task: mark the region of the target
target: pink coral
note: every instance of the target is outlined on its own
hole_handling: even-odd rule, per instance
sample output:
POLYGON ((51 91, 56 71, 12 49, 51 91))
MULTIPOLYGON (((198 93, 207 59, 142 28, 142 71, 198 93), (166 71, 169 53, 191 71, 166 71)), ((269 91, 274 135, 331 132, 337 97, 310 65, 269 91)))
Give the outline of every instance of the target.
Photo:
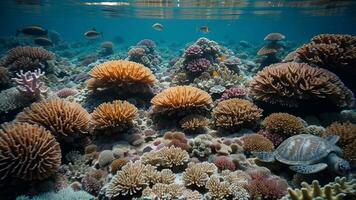
POLYGON ((60 90, 56 92, 56 95, 61 98, 66 98, 70 96, 72 96, 78 93, 79 92, 75 89, 69 88, 64 88, 60 89, 60 90))
POLYGON ((257 132, 260 134, 271 141, 274 145, 276 147, 277 147, 283 142, 285 138, 284 139, 281 135, 268 132, 269 131, 260 130, 262 131, 257 132))
POLYGON ((184 54, 186 58, 187 57, 198 57, 202 55, 203 53, 203 49, 198 45, 192 45, 190 46, 186 49, 184 54))
POLYGON ((20 69, 20 73, 16 73, 17 78, 13 78, 14 81, 18 84, 17 89, 21 94, 27 98, 32 99, 41 99, 42 95, 46 93, 47 93, 48 89, 44 84, 45 83, 40 81, 41 77, 43 77, 45 73, 40 71, 42 69, 38 69, 33 72, 29 71, 25 73, 21 70, 20 69))
POLYGON ((222 95, 220 100, 225 100, 233 98, 243 98, 247 96, 248 92, 246 88, 241 86, 235 86, 237 87, 233 87, 225 90, 222 95))
POLYGON ((218 157, 214 159, 214 164, 221 170, 225 170, 227 169, 231 171, 234 171, 236 168, 235 164, 233 163, 229 157, 225 156, 218 156, 218 157))
POLYGON ((202 72, 208 69, 208 68, 211 64, 210 61, 204 58, 198 58, 200 59, 195 59, 189 62, 188 63, 186 69, 191 72, 193 73, 202 72))

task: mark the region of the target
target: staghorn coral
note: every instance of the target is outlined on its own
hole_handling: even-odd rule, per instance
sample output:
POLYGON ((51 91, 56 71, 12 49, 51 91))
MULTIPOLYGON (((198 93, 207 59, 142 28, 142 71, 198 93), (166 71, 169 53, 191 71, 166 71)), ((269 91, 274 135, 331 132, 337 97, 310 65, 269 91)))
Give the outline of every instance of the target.
POLYGON ((274 150, 274 146, 272 142, 268 139, 261 135, 257 134, 251 134, 247 135, 242 138, 244 151, 249 152, 260 152, 264 151, 271 152, 274 150))
POLYGON ((210 177, 206 184, 206 189, 208 189, 208 193, 207 195, 212 199, 225 199, 230 197, 231 195, 230 185, 227 181, 223 181, 219 179, 220 178, 215 175, 214 175, 210 177))
POLYGON ((187 132, 191 133, 192 132, 200 132, 204 130, 209 124, 209 120, 206 118, 200 115, 196 115, 192 114, 193 115, 189 115, 181 119, 179 123, 182 129, 187 132))
POLYGON ((142 155, 141 159, 144 164, 149 164, 155 166, 159 166, 165 168, 170 168, 182 166, 188 162, 189 157, 188 153, 180 148, 172 146, 170 147, 163 147, 162 149, 145 153, 142 155))
POLYGON ((47 93, 48 89, 44 84, 45 83, 40 81, 40 80, 44 75, 46 73, 42 72, 41 73, 41 69, 37 69, 33 71, 35 72, 28 71, 24 74, 22 70, 20 70, 20 73, 16 73, 17 78, 12 78, 17 84, 18 86, 16 87, 17 89, 23 96, 32 100, 37 100, 41 99, 43 95, 47 93))
POLYGON ((212 102, 211 96, 207 93, 197 88, 189 86, 177 86, 175 87, 171 87, 163 91, 152 98, 151 102, 153 105, 153 109, 152 107, 154 113, 161 113, 171 111, 177 111, 193 109, 207 109, 212 102))
POLYGON ((44 65, 46 65, 46 61, 54 59, 54 55, 50 52, 42 48, 36 47, 24 46, 20 46, 10 50, 5 58, 4 62, 4 66, 6 66, 9 70, 13 71, 22 69, 23 70, 32 70, 40 67, 44 65))
POLYGON ((353 104, 354 98, 352 93, 341 81, 336 75, 324 69, 310 67, 309 65, 302 63, 287 62, 289 63, 281 63, 268 66, 259 72, 254 77, 250 84, 250 93, 256 100, 268 102, 273 104, 277 103, 283 105, 296 107, 302 102, 319 101, 332 103, 340 107, 350 106, 353 104))
POLYGON ((54 174, 58 169, 61 163, 61 149, 53 136, 43 127, 26 123, 15 123, 11 124, 3 124, 0 130, 0 178, 1 180, 12 177, 27 180, 42 180, 47 178, 54 174))
POLYGON ((166 184, 158 183, 154 185, 153 184, 152 188, 146 188, 143 192, 143 197, 150 197, 154 199, 178 199, 183 193, 185 189, 184 186, 177 184, 166 184))
POLYGON ((117 100, 110 103, 104 103, 100 105, 95 109, 91 115, 91 122, 94 127, 94 129, 99 130, 103 130, 107 132, 119 131, 125 130, 133 125, 133 121, 138 115, 137 113, 138 111, 136 107, 130 103, 126 101, 121 101, 117 100))
POLYGON ((145 85, 152 86, 156 80, 155 76, 152 74, 151 70, 147 68, 141 64, 129 61, 121 60, 114 60, 112 61, 108 61, 104 63, 100 64, 93 68, 89 75, 93 78, 88 81, 88 88, 92 90, 96 90, 98 88, 118 87, 122 87, 130 85, 145 85))
POLYGON ((19 113, 16 118, 17 121, 22 122, 27 122, 31 124, 36 124, 40 125, 44 127, 48 130, 58 139, 62 139, 76 136, 79 134, 84 134, 88 132, 89 126, 90 116, 88 112, 79 104, 72 102, 66 101, 58 98, 54 98, 35 103, 34 103, 29 107, 25 108, 23 112, 19 113))
POLYGON ((274 134, 278 134, 284 137, 285 138, 295 135, 300 134, 304 131, 304 125, 301 119, 293 115, 286 113, 273 113, 268 116, 262 121, 262 127, 269 132, 274 134))
POLYGON ((187 200, 199 200, 203 199, 203 197, 198 191, 194 191, 187 189, 183 191, 183 198, 185 198, 187 200))
POLYGON ((294 189, 288 188, 288 192, 289 194, 283 197, 282 200, 303 200, 307 199, 314 200, 320 199, 331 200, 354 199, 356 198, 356 178, 349 181, 344 177, 341 178, 336 176, 335 180, 322 187, 320 186, 318 181, 314 180, 311 185, 310 185, 305 182, 301 183, 302 189, 294 189))
POLYGON ((231 128, 235 128, 252 125, 261 117, 262 110, 252 103, 246 100, 234 98, 219 102, 213 110, 212 114, 214 119, 215 126, 227 129, 231 128))
POLYGON ((187 168, 185 170, 182 175, 182 179, 184 183, 185 186, 194 187, 204 187, 209 178, 210 174, 211 175, 218 170, 217 169, 215 165, 211 163, 205 162, 201 163, 189 163, 187 168))
POLYGON ((131 196, 141 191, 148 185, 146 181, 145 180, 145 172, 147 168, 147 166, 138 161, 134 162, 130 162, 123 166, 121 170, 117 172, 117 173, 111 180, 107 186, 105 195, 109 198, 113 198, 121 196, 131 196))

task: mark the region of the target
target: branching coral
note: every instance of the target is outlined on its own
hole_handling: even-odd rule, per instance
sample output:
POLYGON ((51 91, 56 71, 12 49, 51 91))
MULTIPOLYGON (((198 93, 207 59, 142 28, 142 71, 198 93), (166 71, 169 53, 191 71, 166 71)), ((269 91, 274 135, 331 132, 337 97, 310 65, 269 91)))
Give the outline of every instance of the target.
POLYGON ((219 156, 215 158, 213 162, 217 166, 219 170, 229 170, 234 171, 236 168, 235 164, 232 161, 229 157, 225 156, 219 156))
POLYGON ((50 52, 42 48, 26 46, 20 47, 22 46, 18 47, 17 47, 10 50, 7 55, 4 62, 4 66, 5 66, 11 70, 17 70, 21 69, 26 70, 32 70, 41 67, 41 65, 45 65, 46 61, 54 59, 54 55, 50 52))
POLYGON ((214 122, 217 127, 226 128, 235 128, 245 126, 253 125, 261 116, 262 110, 252 103, 246 100, 234 98, 219 102, 213 110, 213 114, 214 122))
POLYGON ((194 59, 187 63, 186 68, 189 72, 194 73, 199 73, 205 71, 209 68, 211 64, 210 61, 204 58, 200 58, 198 59, 194 59))
POLYGON ((192 114, 194 115, 189 115, 180 120, 180 122, 179 122, 182 129, 187 132, 199 132, 204 130, 209 124, 209 120, 206 118, 200 115, 196 115, 192 114))
POLYGON ((91 78, 88 83, 88 88, 94 90, 98 88, 121 87, 131 85, 153 85, 156 80, 155 76, 152 74, 151 70, 147 68, 141 64, 129 61, 121 60, 115 60, 111 61, 108 61, 104 63, 97 65, 90 73, 91 78))
POLYGON ((126 129, 131 126, 133 121, 137 116, 137 111, 138 112, 137 108, 133 105, 126 101, 121 101, 117 100, 110 103, 104 103, 100 105, 95 109, 91 115, 91 122, 96 130, 122 130, 126 129))
POLYGON ((318 181, 314 180, 311 185, 304 182, 301 184, 303 188, 299 189, 293 189, 289 188, 288 191, 289 195, 282 198, 282 200, 301 200, 310 199, 314 200, 319 199, 331 200, 352 199, 356 199, 356 178, 349 181, 345 177, 339 178, 341 177, 336 177, 334 182, 330 182, 330 183, 322 187, 320 186, 318 181))
POLYGON ((20 69, 20 73, 16 73, 17 78, 13 78, 12 80, 13 80, 19 85, 16 87, 18 90, 23 96, 32 100, 38 100, 42 98, 42 95, 47 93, 48 89, 44 84, 45 83, 40 81, 40 79, 44 76, 45 72, 41 72, 41 68, 34 71, 35 72, 28 71, 25 73, 21 70, 20 69))
POLYGON ((304 129, 304 125, 301 119, 293 115, 286 113, 272 113, 264 119, 262 123, 262 127, 269 132, 274 134, 278 134, 285 137, 286 138, 293 135, 301 134, 304 129))
POLYGON ((107 172, 103 170, 94 170, 87 172, 81 181, 83 189, 93 195, 97 196, 99 192, 103 185, 104 185, 107 174, 107 172))
POLYGON ((61 163, 61 150, 59 145, 51 134, 44 128, 37 125, 31 125, 27 123, 16 123, 12 124, 4 124, 0 130, 0 179, 2 180, 9 177, 13 177, 28 180, 40 180, 45 179, 54 174, 58 169, 61 163))
POLYGON ((210 177, 206 184, 206 188, 208 189, 208 196, 213 199, 226 199, 230 197, 231 195, 230 184, 226 181, 222 181, 216 176, 214 175, 210 177))
POLYGON ((165 147, 159 150, 150 152, 144 153, 141 159, 144 164, 150 164, 154 166, 158 166, 166 168, 170 168, 182 166, 188 162, 189 157, 188 153, 180 148, 171 146, 172 147, 165 147))
POLYGON ((204 162, 202 163, 189 163, 188 166, 183 173, 182 178, 185 186, 196 187, 204 187, 209 178, 210 175, 217 171, 217 169, 215 165, 210 163, 204 162))
POLYGON ((157 183, 151 188, 146 188, 143 192, 143 196, 146 197, 150 197, 154 199, 178 199, 183 193, 185 189, 184 186, 177 184, 167 184, 157 183))
POLYGON ((274 150, 274 146, 272 142, 266 138, 261 135, 257 134, 251 134, 244 136, 242 139, 243 143, 243 147, 246 152, 254 152, 254 151, 258 152, 265 151, 270 152, 274 150))
POLYGON ((61 139, 66 138, 67 136, 71 137, 75 136, 79 134, 84 134, 88 131, 89 127, 90 116, 88 112, 79 104, 72 102, 66 101, 58 98, 54 98, 35 103, 33 103, 30 107, 23 109, 25 110, 17 115, 16 120, 20 122, 27 122, 31 124, 36 124, 40 125, 44 127, 52 133, 56 138, 61 139))
POLYGON ((177 87, 172 87, 165 90, 155 96, 151 101, 153 105, 153 112, 182 111, 180 110, 195 109, 205 109, 209 107, 212 102, 211 96, 207 93, 197 88, 189 86, 175 86, 177 87))
POLYGON ((276 103, 289 106, 298 106, 301 102, 317 100, 318 101, 332 103, 341 107, 350 106, 353 104, 354 98, 352 93, 342 82, 336 75, 324 69, 310 67, 308 64, 290 62, 288 63, 282 63, 271 65, 258 72, 257 74, 250 83, 250 90, 253 97, 258 100, 268 102, 273 104, 276 103))

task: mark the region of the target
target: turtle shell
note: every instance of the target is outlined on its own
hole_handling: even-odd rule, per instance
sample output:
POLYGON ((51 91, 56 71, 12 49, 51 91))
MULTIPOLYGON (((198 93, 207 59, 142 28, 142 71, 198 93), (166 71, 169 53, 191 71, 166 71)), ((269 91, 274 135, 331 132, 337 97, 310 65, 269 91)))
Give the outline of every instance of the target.
POLYGON ((322 138, 317 136, 306 134, 299 135, 293 136, 283 141, 280 145, 275 152, 275 158, 279 161, 286 164, 291 165, 305 165, 317 163, 322 159, 326 157, 330 152, 339 152, 339 148, 333 144, 322 138))

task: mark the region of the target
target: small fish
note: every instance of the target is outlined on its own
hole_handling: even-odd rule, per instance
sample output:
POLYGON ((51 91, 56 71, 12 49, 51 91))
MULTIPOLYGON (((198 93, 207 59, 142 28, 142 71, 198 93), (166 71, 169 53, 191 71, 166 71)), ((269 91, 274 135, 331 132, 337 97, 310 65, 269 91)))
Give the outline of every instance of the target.
POLYGON ((103 36, 103 35, 104 34, 97 32, 95 28, 92 29, 84 33, 84 37, 87 39, 91 40, 93 39, 97 39, 103 36))
POLYGON ((39 26, 27 26, 29 27, 25 27, 21 29, 19 29, 17 30, 16 35, 17 36, 21 34, 28 36, 40 37, 47 36, 48 32, 49 31, 39 26))
POLYGON ((203 26, 199 28, 200 31, 204 33, 209 33, 210 32, 210 28, 207 26, 203 26))
POLYGON ((215 77, 220 77, 220 73, 217 71, 215 69, 212 73, 212 76, 215 77))
POLYGON ((158 31, 163 31, 164 27, 163 25, 159 23, 156 23, 152 25, 152 28, 158 31))
POLYGON ((224 55, 220 55, 218 58, 218 60, 221 62, 223 62, 228 58, 224 55))
POLYGON ((53 46, 53 42, 49 39, 45 37, 39 37, 34 39, 34 43, 41 46, 48 47, 53 46))

